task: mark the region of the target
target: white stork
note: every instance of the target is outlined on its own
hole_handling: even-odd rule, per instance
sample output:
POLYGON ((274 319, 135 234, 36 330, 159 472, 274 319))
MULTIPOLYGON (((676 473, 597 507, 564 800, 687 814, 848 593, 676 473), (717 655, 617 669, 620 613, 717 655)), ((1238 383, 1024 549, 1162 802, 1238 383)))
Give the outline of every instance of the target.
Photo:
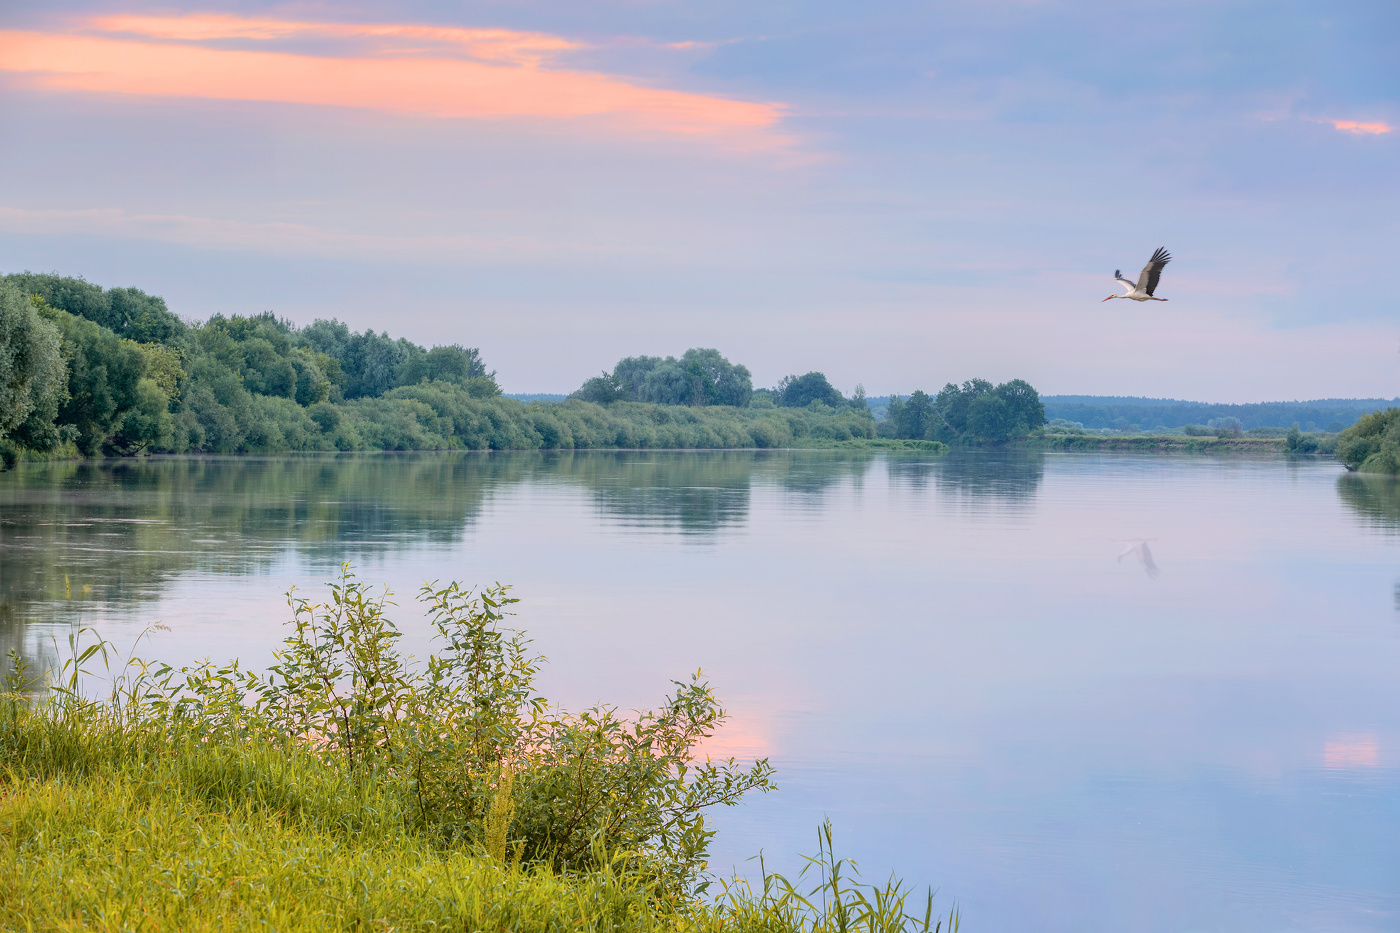
POLYGON ((1123 277, 1121 270, 1115 270, 1115 279, 1128 290, 1122 295, 1114 294, 1103 300, 1105 301, 1115 298, 1125 298, 1141 302, 1148 300, 1165 301, 1169 299, 1155 297, 1154 292, 1160 278, 1163 267, 1172 259, 1166 248, 1158 248, 1143 268, 1136 283, 1123 277))

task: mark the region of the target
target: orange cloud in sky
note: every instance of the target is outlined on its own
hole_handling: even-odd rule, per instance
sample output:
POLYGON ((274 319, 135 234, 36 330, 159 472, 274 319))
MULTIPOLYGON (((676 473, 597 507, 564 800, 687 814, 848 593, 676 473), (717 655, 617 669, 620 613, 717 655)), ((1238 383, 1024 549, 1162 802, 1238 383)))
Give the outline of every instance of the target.
POLYGON ((647 87, 605 74, 541 67, 542 56, 577 46, 567 40, 535 33, 396 25, 322 24, 212 16, 183 17, 106 17, 89 24, 98 30, 140 35, 164 41, 28 31, 0 31, 0 70, 27 73, 44 86, 74 91, 365 108, 452 118, 543 118, 613 117, 646 131, 744 138, 747 145, 770 146, 783 141, 771 132, 782 116, 779 105, 647 87), (351 38, 406 38, 449 46, 450 51, 394 50, 387 53, 326 56, 271 50, 212 48, 190 43, 215 39, 268 40, 312 35, 351 38))
POLYGON ((1392 131, 1393 127, 1383 122, 1361 122, 1345 120, 1330 120, 1332 124, 1337 130, 1360 135, 1367 134, 1375 135, 1384 134, 1392 131))

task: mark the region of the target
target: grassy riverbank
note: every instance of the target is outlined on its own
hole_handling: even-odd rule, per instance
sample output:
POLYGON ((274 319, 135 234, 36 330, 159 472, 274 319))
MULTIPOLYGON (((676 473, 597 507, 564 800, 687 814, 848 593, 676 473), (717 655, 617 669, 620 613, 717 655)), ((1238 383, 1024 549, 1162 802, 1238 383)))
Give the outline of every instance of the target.
POLYGON ((1230 437, 1198 437, 1178 435, 1101 435, 1079 434, 1045 434, 1028 438, 1022 445, 1030 448, 1065 450, 1189 451, 1281 453, 1286 449, 1286 438, 1230 437))
POLYGON ((772 789, 766 760, 747 765, 697 758, 696 746, 723 724, 725 714, 703 681, 682 682, 661 708, 622 719, 608 706, 570 715, 532 694, 537 663, 520 637, 499 625, 511 600, 499 586, 474 594, 453 585, 420 595, 443 648, 419 667, 394 650, 398 632, 384 614, 389 603, 346 574, 323 605, 294 600, 294 632, 267 671, 204 664, 183 670, 133 663, 112 673, 99 668, 108 646, 74 643, 70 661, 38 699, 20 671, 0 698, 0 930, 171 930, 615 930, 935 933, 958 925, 932 918, 932 896, 913 897, 900 885, 861 886, 831 853, 830 827, 805 877, 724 886, 706 874, 707 807, 734 804, 747 792, 772 789), (80 696, 84 663, 114 684, 103 700, 80 696))
POLYGON ((434 845, 396 822, 393 802, 366 785, 337 779, 313 762, 252 747, 203 748, 188 742, 167 750, 103 728, 71 729, 62 724, 6 717, 8 772, 0 783, 0 928, 8 930, 169 931, 277 930, 281 933, 378 930, 683 931, 761 931, 803 933, 925 929, 923 898, 873 913, 871 897, 838 877, 847 918, 834 908, 817 909, 775 881, 770 896, 746 886, 730 887, 712 901, 658 898, 648 878, 618 863, 567 874, 434 845), (29 745, 17 768, 14 745, 29 745))
POLYGON ((855 438, 848 440, 809 437, 795 439, 787 448, 796 450, 809 449, 872 450, 921 451, 937 453, 945 453, 950 450, 949 445, 938 441, 914 439, 886 438, 882 437, 868 438, 855 438))
MULTIPOLYGON (((607 406, 574 400, 558 404, 523 403, 504 397, 477 398, 464 389, 440 382, 395 389, 381 397, 337 406, 334 417, 319 423, 293 404, 285 405, 287 418, 276 426, 229 433, 226 442, 201 448, 151 447, 152 452, 276 453, 310 451, 336 451, 628 449, 760 449, 835 446, 845 441, 875 440, 876 423, 868 413, 826 408, 738 408, 723 406, 694 407, 620 401, 607 406)), ((51 454, 36 454, 0 439, 0 457, 7 468, 19 460, 75 457, 79 451, 71 443, 55 448, 51 454)))

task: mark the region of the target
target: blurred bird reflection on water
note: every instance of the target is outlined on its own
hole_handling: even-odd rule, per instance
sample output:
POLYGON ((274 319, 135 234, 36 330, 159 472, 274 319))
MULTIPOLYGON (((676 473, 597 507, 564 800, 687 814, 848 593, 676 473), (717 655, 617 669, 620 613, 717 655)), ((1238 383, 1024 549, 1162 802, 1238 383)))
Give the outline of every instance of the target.
POLYGON ((1148 542, 1155 539, 1132 539, 1126 542, 1121 542, 1126 545, 1120 552, 1117 559, 1121 563, 1125 557, 1131 557, 1140 563, 1148 577, 1155 579, 1159 576, 1160 570, 1155 561, 1149 546, 1148 542))

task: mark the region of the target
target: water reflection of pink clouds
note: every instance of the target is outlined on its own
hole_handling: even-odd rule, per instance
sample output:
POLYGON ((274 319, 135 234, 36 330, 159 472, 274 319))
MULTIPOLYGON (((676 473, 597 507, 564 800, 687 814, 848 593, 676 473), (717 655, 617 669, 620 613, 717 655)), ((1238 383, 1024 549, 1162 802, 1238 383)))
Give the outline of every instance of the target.
POLYGON ((695 751, 699 758, 748 760, 769 757, 773 754, 770 723, 766 717, 752 713, 735 714, 731 712, 731 717, 716 734, 698 744, 695 751))
POLYGON ((1356 135, 1380 135, 1392 132, 1394 128, 1386 123, 1378 121, 1369 122, 1346 120, 1331 120, 1332 125, 1338 130, 1356 135))
POLYGON ((93 30, 120 32, 121 36, 0 30, 0 70, 28 74, 42 86, 63 90, 147 96, 254 101, 359 108, 448 118, 533 119, 612 118, 630 129, 673 135, 723 137, 729 146, 767 148, 787 142, 771 132, 781 118, 781 106, 645 86, 616 75, 543 66, 546 57, 576 47, 570 40, 534 33, 404 25, 319 24, 213 16, 182 18, 109 17, 84 24, 93 30), (259 43, 300 36, 339 37, 363 40, 408 39, 436 47, 431 49, 378 49, 338 55, 310 54, 282 49, 215 48, 197 43, 218 39, 259 43))
POLYGON ((1333 770, 1347 770, 1379 767, 1379 740, 1374 734, 1340 734, 1327 740, 1323 752, 1323 767, 1333 770))

